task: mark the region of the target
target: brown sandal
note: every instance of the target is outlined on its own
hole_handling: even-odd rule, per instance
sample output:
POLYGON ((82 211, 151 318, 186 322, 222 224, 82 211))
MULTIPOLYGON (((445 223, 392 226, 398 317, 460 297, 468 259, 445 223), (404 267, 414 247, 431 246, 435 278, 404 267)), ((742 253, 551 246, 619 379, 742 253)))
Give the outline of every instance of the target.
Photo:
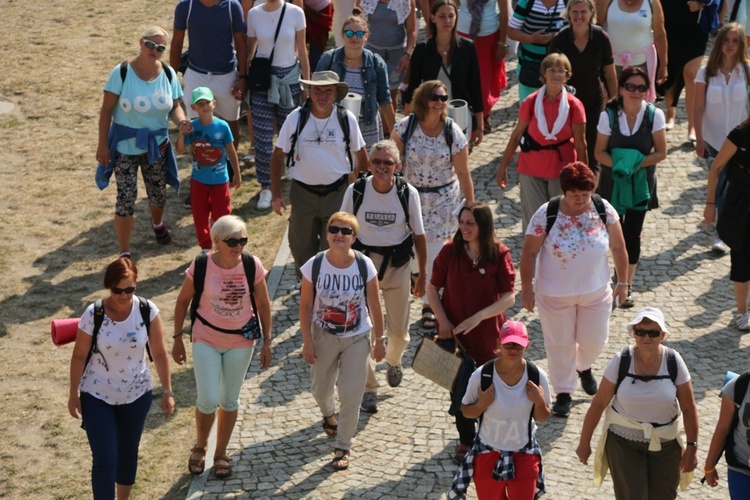
POLYGON ((225 455, 220 456, 215 456, 213 468, 215 476, 220 479, 224 479, 230 477, 232 473, 232 468, 231 459, 225 455), (219 471, 226 471, 220 473, 219 471))
POLYGON ((345 470, 349 467, 349 462, 350 450, 346 450, 339 448, 335 448, 334 453, 334 457, 331 462, 333 469, 337 471, 345 470), (339 456, 338 452, 342 452, 339 456))
POLYGON ((189 458, 188 468, 190 473, 194 475, 199 475, 203 473, 205 468, 205 460, 206 448, 199 447, 197 444, 191 449, 191 454, 189 458), (199 455, 199 458, 194 458, 194 455, 199 455))
POLYGON ((322 424, 323 429, 328 437, 335 437, 337 434, 338 424, 332 424, 328 423, 328 419, 330 419, 334 417, 333 413, 332 415, 327 417, 323 417, 322 424))

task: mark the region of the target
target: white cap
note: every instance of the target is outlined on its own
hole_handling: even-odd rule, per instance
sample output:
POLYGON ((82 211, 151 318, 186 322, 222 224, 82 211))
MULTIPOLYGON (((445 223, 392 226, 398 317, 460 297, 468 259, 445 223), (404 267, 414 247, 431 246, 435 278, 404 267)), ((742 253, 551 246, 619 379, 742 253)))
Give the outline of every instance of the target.
POLYGON ((666 336, 670 334, 667 328, 664 315, 660 309, 650 307, 646 307, 638 311, 636 318, 629 323, 628 324, 628 331, 632 336, 634 326, 638 324, 647 318, 658 324, 662 332, 664 332, 666 336))

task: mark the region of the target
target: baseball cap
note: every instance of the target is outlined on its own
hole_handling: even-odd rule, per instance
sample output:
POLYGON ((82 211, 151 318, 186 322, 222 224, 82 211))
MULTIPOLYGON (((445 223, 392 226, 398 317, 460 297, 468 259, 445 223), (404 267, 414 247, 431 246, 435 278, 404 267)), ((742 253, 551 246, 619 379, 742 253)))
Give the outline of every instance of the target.
POLYGON ((527 330, 524 324, 518 321, 507 320, 503 325, 500 332, 500 340, 501 344, 514 343, 527 347, 529 343, 529 340, 527 330))
POLYGON ((212 91, 207 87, 197 87, 192 91, 191 98, 191 103, 194 104, 201 100, 213 101, 214 97, 212 91))

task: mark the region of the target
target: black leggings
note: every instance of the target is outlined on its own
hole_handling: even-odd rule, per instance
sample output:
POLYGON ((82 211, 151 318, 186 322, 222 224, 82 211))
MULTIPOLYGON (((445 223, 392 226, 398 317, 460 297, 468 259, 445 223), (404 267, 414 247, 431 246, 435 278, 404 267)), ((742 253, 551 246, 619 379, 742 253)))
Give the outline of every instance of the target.
POLYGON ((465 417, 461 411, 458 411, 455 416, 456 425, 459 435, 460 444, 467 446, 471 446, 473 444, 476 434, 476 419, 472 419, 465 417))
POLYGON ((624 217, 620 217, 626 247, 628 254, 629 264, 633 265, 639 262, 641 247, 641 235, 646 213, 647 211, 640 211, 627 209, 624 217))

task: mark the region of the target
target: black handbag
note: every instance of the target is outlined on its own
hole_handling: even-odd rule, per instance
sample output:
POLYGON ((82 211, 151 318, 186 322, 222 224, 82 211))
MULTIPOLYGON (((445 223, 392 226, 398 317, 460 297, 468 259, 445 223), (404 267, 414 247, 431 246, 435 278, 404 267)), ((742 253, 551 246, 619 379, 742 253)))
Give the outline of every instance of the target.
POLYGON ((273 43, 274 47, 269 58, 265 58, 254 56, 247 74, 247 90, 250 92, 265 92, 269 89, 271 81, 271 64, 275 50, 275 43, 278 37, 282 22, 284 17, 286 6, 286 2, 284 2, 281 13, 275 33, 273 43))
POLYGON ((542 63, 534 61, 524 60, 519 62, 520 66, 520 69, 518 77, 520 83, 526 86, 534 88, 541 88, 542 84, 540 71, 542 63))

